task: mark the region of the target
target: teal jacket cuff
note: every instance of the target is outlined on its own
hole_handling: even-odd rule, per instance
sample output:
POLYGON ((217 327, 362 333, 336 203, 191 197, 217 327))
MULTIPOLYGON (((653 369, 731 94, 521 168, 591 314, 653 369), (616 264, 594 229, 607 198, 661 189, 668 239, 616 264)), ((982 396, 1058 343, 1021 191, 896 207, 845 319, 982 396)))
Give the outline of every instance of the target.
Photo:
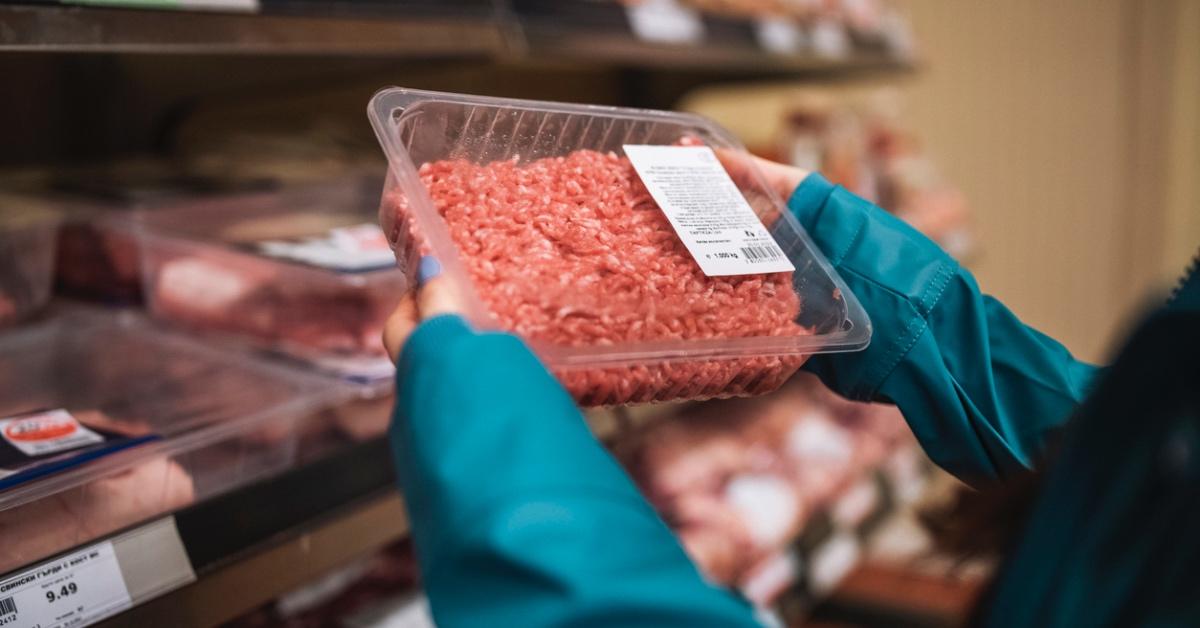
POLYGON ((861 401, 895 402, 930 456, 941 466, 969 482, 997 479, 1034 466, 1049 439, 1068 418, 1085 394, 1095 368, 1076 361, 1062 345, 1028 327, 996 300, 981 293, 972 275, 932 241, 887 212, 814 174, 801 183, 789 200, 790 209, 870 316, 874 330, 870 346, 859 353, 817 354, 804 366, 842 396, 861 401))

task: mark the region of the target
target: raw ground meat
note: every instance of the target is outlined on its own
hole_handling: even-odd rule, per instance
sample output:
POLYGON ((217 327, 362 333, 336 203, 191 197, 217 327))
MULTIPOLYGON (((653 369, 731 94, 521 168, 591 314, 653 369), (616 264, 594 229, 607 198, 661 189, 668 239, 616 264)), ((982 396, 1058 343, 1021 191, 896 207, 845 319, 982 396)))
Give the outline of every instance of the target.
MULTIPOLYGON (((426 163, 420 169, 421 178, 448 228, 478 293, 501 328, 517 333, 535 346, 592 347, 619 344, 762 336, 795 336, 813 333, 795 321, 803 307, 792 286, 792 272, 709 278, 705 276, 643 184, 627 158, 582 149, 565 156, 520 163, 517 159, 481 165, 459 159, 426 163)), ((556 374, 582 405, 600 405, 759 394, 779 387, 804 361, 802 355, 708 360, 678 360, 632 366, 559 369, 556 374)), ((393 243, 411 227, 404 198, 392 194, 383 222, 393 243)), ((421 247, 421 234, 411 233, 410 244, 421 247)))
MULTIPOLYGON (((182 467, 165 457, 156 457, 133 467, 37 501, 0 512, 0 573, 45 557, 50 554, 87 541, 162 513, 179 508, 192 502, 195 495, 192 479, 182 467)), ((96 411, 73 411, 73 415, 84 425, 135 434, 149 429, 142 424, 116 421, 96 411)))
POLYGON ((373 295, 357 288, 327 289, 291 282, 258 265, 240 264, 230 257, 179 256, 163 263, 154 282, 153 306, 156 314, 198 328, 246 334, 267 342, 349 354, 384 355, 381 339, 383 324, 393 305, 394 294, 373 295))

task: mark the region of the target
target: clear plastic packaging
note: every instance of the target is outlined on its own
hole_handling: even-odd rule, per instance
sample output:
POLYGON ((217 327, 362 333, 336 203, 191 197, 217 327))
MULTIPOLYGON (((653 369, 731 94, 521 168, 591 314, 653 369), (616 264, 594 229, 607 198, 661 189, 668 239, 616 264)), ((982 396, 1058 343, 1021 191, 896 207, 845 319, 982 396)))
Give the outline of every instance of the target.
MULTIPOLYGON (((747 157, 742 146, 720 127, 699 116, 665 112, 479 97, 390 88, 375 94, 368 113, 390 163, 379 216, 402 268, 411 273, 420 253, 433 253, 467 305, 467 316, 476 327, 512 330, 525 338, 582 405, 602 405, 758 394, 777 388, 813 353, 858 350, 869 343, 870 323, 864 311, 747 157), (605 216, 537 215, 514 218, 503 234, 485 224, 488 217, 522 202, 534 206, 566 189, 576 192, 559 204, 590 212, 588 190, 603 175, 606 195, 618 187, 612 215, 646 209, 621 207, 619 194, 638 194, 640 184, 624 157, 624 145, 702 144, 717 150, 725 164, 739 163, 735 184, 796 270, 792 272, 711 278, 701 274, 674 234, 656 225, 658 242, 633 242, 606 228, 605 216), (664 279, 653 256, 631 271, 621 268, 637 248, 671 256, 678 274, 664 279), (601 256, 617 270, 570 278, 564 268, 588 256, 601 256), (538 246, 539 260, 518 247, 504 248, 501 238, 515 233, 538 246), (503 189, 489 187, 490 177, 499 172, 522 183, 503 189), (606 280, 622 271, 632 287, 608 290, 606 280), (756 328, 741 321, 781 314, 786 319, 756 328), (584 228, 593 229, 587 253, 578 253, 584 228), (544 325, 526 324, 540 316, 544 325)), ((664 221, 658 213, 638 218, 664 221)))
POLYGON ((49 300, 52 288, 58 219, 55 213, 38 206, 34 198, 0 196, 0 328, 7 327, 28 317, 44 307, 49 300))
POLYGON ((65 460, 35 460, 35 467, 14 473, 10 465, 0 479, 0 573, 111 532, 283 471, 297 462, 298 441, 310 422, 322 420, 322 411, 339 403, 346 393, 344 384, 255 359, 233 348, 206 343, 163 329, 132 313, 73 310, 5 335, 0 341, 0 420, 9 464, 23 428, 11 419, 40 411, 73 418, 87 431, 116 433, 131 439, 114 441, 122 447, 92 443, 53 454, 65 460))
POLYGON ((98 200, 87 200, 71 197, 58 197, 51 200, 63 209, 63 222, 59 231, 56 260, 56 288, 61 295, 113 304, 133 304, 140 301, 141 289, 141 275, 138 243, 131 231, 130 215, 134 207, 98 200))
POLYGON ((149 310, 157 317, 200 330, 237 335, 341 375, 367 380, 385 377, 393 371, 380 340, 383 324, 405 289, 405 276, 398 270, 375 221, 376 179, 369 189, 358 180, 347 184, 200 200, 140 213, 136 227, 141 240, 145 297, 149 310))

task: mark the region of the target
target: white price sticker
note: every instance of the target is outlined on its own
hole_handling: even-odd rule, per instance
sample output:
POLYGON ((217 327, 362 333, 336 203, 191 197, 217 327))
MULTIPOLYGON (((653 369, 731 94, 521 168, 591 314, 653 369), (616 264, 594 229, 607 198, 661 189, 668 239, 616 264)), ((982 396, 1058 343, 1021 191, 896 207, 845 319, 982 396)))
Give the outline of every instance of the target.
POLYGON ((642 40, 659 43, 678 44, 698 43, 704 39, 704 24, 696 10, 681 6, 674 0, 643 0, 626 8, 631 28, 636 36, 642 40))
POLYGON ((395 257, 380 226, 369 223, 333 229, 324 235, 295 241, 281 240, 270 240, 257 243, 259 250, 268 256, 292 260, 318 267, 343 272, 362 272, 390 268, 395 265, 395 257))
POLYGON ((777 17, 769 17, 758 20, 755 25, 756 36, 760 47, 771 53, 785 55, 795 54, 802 50, 806 44, 805 32, 794 22, 788 19, 777 17))
POLYGON ((665 213, 677 233, 704 273, 709 276, 724 276, 795 271, 795 267, 778 245, 722 166, 711 148, 704 146, 670 146, 626 145, 624 151, 653 198, 665 213))
POLYGON ((55 453, 104 442, 104 438, 81 424, 68 412, 62 409, 31 413, 9 418, 0 419, 0 437, 27 456, 38 456, 55 453))
POLYGON ((74 627, 93 623, 116 614, 130 607, 131 600, 111 542, 104 542, 26 570, 0 582, 0 626, 35 626, 42 628, 74 627))

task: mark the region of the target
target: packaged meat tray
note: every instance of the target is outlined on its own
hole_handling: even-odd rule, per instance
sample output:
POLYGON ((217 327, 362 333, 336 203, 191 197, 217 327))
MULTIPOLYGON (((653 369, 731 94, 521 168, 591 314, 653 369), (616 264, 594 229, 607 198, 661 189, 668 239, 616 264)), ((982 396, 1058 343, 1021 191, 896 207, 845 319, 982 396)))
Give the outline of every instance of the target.
POLYGON ((139 249, 128 218, 132 208, 74 199, 60 201, 64 208, 64 217, 58 238, 55 279, 56 288, 61 295, 119 305, 136 303, 140 300, 141 284, 139 249))
POLYGON ((871 472, 886 464, 891 454, 912 441, 902 414, 892 405, 854 403, 838 397, 811 374, 800 374, 774 394, 755 398, 686 405, 623 436, 618 454, 646 496, 678 534, 686 550, 709 577, 728 586, 742 582, 756 564, 792 542, 819 514, 826 514, 842 527, 853 528, 863 521, 878 500, 871 472))
POLYGON ((204 343, 160 328, 133 313, 88 310, 71 310, 6 334, 0 341, 0 573, 114 531, 279 472, 295 464, 299 436, 347 391, 343 383, 257 360, 235 348, 204 343))
POLYGON ((752 164, 741 145, 716 124, 698 116, 666 112, 479 97, 390 88, 375 94, 368 111, 390 163, 379 219, 402 268, 411 273, 420 255, 435 254, 466 306, 468 319, 477 327, 512 331, 526 340, 583 406, 752 395, 776 389, 813 353, 862 349, 870 341, 870 322, 859 304, 752 164))
POLYGON ((35 198, 0 196, 0 328, 9 326, 35 313, 47 303, 51 295, 58 220, 56 214, 38 206, 35 198))
POLYGON ((369 381, 388 377, 393 370, 381 342, 382 325, 404 291, 405 281, 376 222, 378 180, 367 189, 356 179, 352 183, 201 200, 141 213, 136 222, 141 241, 146 303, 153 315, 193 329, 236 335, 349 378, 369 381))

